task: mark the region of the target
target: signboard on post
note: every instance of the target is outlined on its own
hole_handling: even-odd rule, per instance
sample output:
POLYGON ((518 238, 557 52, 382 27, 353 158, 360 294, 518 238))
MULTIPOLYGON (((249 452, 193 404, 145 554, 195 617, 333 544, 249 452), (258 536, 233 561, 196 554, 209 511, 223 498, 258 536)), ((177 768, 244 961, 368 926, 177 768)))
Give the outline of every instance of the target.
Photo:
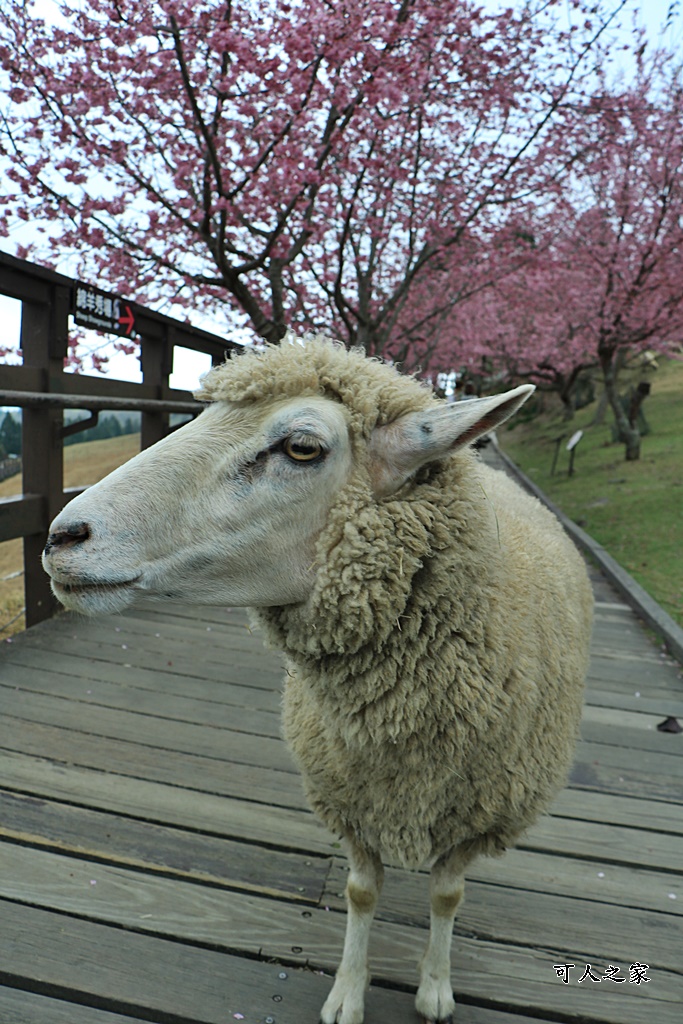
POLYGON ((580 442, 583 436, 583 430, 577 430, 571 437, 567 443, 566 450, 570 452, 570 457, 568 475, 572 476, 574 472, 574 463, 575 455, 578 443, 580 442))
POLYGON ((72 289, 72 313, 77 325, 129 338, 136 337, 134 304, 87 284, 77 282, 72 289))

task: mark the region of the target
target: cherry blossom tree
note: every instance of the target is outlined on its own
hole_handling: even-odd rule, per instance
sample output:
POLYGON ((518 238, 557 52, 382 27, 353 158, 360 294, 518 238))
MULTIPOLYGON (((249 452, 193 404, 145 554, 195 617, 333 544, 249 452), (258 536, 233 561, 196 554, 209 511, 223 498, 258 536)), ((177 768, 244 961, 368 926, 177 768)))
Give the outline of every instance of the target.
POLYGON ((589 334, 602 372, 606 393, 625 447, 627 461, 640 458, 640 436, 636 423, 622 406, 617 385, 618 370, 625 356, 651 349, 670 352, 680 348, 683 337, 683 157, 683 82, 680 69, 671 58, 659 53, 646 62, 642 55, 635 84, 623 92, 601 97, 600 113, 586 120, 586 132, 593 130, 595 141, 582 160, 582 199, 565 211, 587 283, 591 284, 595 314, 589 322, 589 334))
POLYGON ((572 409, 572 392, 580 375, 588 369, 599 369, 629 461, 640 457, 640 438, 633 407, 626 409, 618 388, 618 370, 648 349, 673 353, 680 350, 683 331, 683 85, 680 69, 671 56, 659 51, 649 56, 640 48, 636 71, 629 85, 605 85, 590 97, 573 138, 579 152, 564 187, 517 212, 518 265, 509 263, 485 288, 472 294, 454 312, 434 365, 479 367, 483 360, 495 372, 531 381, 557 391, 568 409, 572 409))
POLYGON ((17 220, 30 221, 45 231, 44 241, 18 253, 47 262, 71 261, 72 272, 154 305, 171 303, 251 325, 261 337, 276 342, 289 326, 326 327, 350 343, 407 362, 428 359, 451 307, 491 282, 494 263, 489 254, 503 235, 508 209, 567 180, 576 157, 575 134, 605 54, 600 44, 605 28, 627 0, 528 0, 493 13, 468 0, 217 0, 62 0, 60 22, 48 25, 34 13, 29 0, 18 0, 0 9, 0 66, 10 85, 0 127, 0 143, 14 188, 0 212, 0 230, 10 235, 17 220), (573 12, 573 27, 563 29, 566 7, 573 12))
POLYGON ((567 419, 573 415, 575 386, 583 372, 597 366, 596 354, 587 335, 587 325, 594 310, 581 292, 577 278, 568 279, 566 266, 562 267, 555 253, 545 251, 542 256, 528 255, 525 266, 511 273, 502 275, 491 285, 465 301, 456 312, 453 327, 456 339, 457 365, 473 375, 496 379, 532 381, 540 390, 556 392, 563 403, 567 419))

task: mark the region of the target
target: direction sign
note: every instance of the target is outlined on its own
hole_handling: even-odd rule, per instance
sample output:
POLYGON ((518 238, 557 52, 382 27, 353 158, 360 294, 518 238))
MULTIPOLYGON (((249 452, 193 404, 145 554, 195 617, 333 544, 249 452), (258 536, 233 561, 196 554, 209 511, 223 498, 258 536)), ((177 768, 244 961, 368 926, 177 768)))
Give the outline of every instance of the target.
POLYGON ((135 336, 135 308, 133 303, 89 285, 78 282, 72 289, 72 312, 76 323, 82 326, 130 338, 135 336))

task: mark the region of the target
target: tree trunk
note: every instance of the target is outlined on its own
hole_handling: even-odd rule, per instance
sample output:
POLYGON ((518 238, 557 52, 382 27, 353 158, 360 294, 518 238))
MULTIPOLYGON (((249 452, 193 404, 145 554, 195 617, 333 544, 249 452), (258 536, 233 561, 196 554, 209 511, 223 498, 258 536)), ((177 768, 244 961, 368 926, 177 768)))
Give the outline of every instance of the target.
POLYGON ((575 410, 573 398, 572 394, 567 394, 563 392, 560 392, 560 397, 563 407, 563 421, 567 422, 572 420, 575 415, 575 410))
POLYGON ((625 455, 626 461, 634 461, 640 459, 640 434, 637 426, 632 426, 625 410, 621 403, 617 388, 617 362, 618 350, 608 348, 600 352, 600 362, 603 373, 605 392, 614 414, 620 440, 625 444, 626 451, 625 455))
POLYGON ((628 416, 631 427, 637 424, 643 402, 649 394, 651 390, 651 382, 641 381, 633 392, 631 398, 628 416))
POLYGON ((595 414, 591 422, 590 426, 599 426, 603 424, 605 414, 607 410, 608 402, 608 398, 607 391, 604 389, 599 399, 595 414))

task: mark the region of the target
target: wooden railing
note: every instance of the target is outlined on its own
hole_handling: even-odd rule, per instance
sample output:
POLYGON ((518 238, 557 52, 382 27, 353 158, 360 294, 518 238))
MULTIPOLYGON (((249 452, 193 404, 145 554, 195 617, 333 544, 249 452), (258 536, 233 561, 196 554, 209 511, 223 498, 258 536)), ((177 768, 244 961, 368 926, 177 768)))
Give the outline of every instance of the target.
POLYGON ((22 407, 22 496, 0 500, 0 542, 23 537, 26 627, 52 615, 57 608, 40 561, 50 522, 78 489, 65 490, 63 480, 63 440, 75 430, 73 424, 64 425, 65 407, 92 412, 76 429, 92 426, 100 410, 140 411, 141 415, 141 448, 147 447, 168 434, 170 413, 196 413, 202 408, 188 392, 169 388, 169 378, 173 364, 173 350, 176 345, 209 354, 216 365, 235 344, 125 300, 126 315, 133 318, 141 352, 142 384, 63 372, 68 343, 69 319, 75 308, 77 289, 83 289, 82 283, 0 252, 0 293, 22 302, 20 344, 24 365, 0 365, 0 406, 22 407))

